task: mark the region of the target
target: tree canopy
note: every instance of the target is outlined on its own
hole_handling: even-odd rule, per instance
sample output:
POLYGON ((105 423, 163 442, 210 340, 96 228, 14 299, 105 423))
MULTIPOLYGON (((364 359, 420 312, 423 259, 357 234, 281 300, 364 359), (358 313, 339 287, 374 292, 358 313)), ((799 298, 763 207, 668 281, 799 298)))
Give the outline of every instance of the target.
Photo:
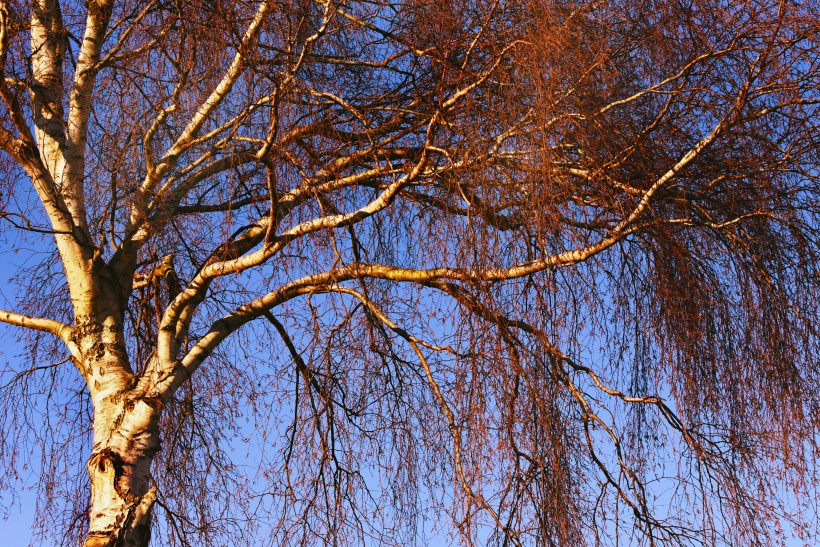
POLYGON ((817 532, 817 438, 820 416, 818 233, 820 226, 820 9, 815 1, 621 0, 358 1, 314 0, 4 0, 0 2, 0 221, 4 252, 22 256, 2 322, 19 327, 28 352, 0 371, 0 499, 11 504, 30 458, 41 461, 36 524, 40 539, 95 546, 160 545, 410 545, 445 536, 468 545, 758 545, 817 532))

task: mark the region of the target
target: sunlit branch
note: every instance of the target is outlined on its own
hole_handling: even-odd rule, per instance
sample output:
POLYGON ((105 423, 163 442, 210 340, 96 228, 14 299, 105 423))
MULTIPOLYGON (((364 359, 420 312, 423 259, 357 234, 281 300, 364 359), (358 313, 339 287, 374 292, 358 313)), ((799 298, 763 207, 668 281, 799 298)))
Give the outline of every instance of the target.
POLYGON ((52 334, 57 336, 65 342, 74 357, 78 359, 82 358, 76 345, 73 340, 74 331, 71 327, 58 321, 48 319, 33 317, 18 313, 4 310, 0 310, 0 322, 52 334))

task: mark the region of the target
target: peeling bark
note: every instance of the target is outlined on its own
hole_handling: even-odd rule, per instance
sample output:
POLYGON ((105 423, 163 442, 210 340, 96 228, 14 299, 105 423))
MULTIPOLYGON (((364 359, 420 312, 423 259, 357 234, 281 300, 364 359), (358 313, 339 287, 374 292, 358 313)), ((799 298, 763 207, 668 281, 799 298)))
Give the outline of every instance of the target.
POLYGON ((156 497, 155 489, 151 487, 150 467, 154 456, 160 448, 158 423, 163 402, 144 393, 137 385, 125 348, 120 318, 114 312, 79 319, 75 328, 77 345, 84 356, 83 369, 92 396, 94 411, 92 455, 86 463, 92 489, 89 528, 84 547, 146 547, 149 541, 151 513, 156 497))
POLYGON ((93 455, 88 462, 88 469, 92 484, 92 501, 90 529, 83 547, 92 547, 147 546, 150 538, 150 520, 152 507, 156 497, 155 490, 151 488, 140 496, 131 490, 124 490, 119 486, 128 466, 118 454, 106 449, 93 455))
POLYGON ((92 488, 92 497, 89 532, 83 547, 104 547, 147 546, 149 542, 151 511, 156 498, 155 489, 150 486, 150 465, 160 446, 158 424, 160 405, 154 401, 116 392, 95 403, 94 436, 94 449, 87 466, 92 488))

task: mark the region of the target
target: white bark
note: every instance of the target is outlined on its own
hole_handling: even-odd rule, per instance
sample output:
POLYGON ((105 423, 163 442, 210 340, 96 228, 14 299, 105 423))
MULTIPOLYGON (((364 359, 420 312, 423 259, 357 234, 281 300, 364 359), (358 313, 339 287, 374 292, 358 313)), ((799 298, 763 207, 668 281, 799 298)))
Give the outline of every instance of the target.
POLYGON ((122 373, 128 367, 103 347, 102 358, 88 364, 93 376, 94 428, 94 442, 92 454, 87 465, 92 491, 89 531, 83 547, 146 547, 149 541, 151 511, 157 496, 150 480, 150 467, 153 457, 160 447, 158 423, 162 402, 141 396, 133 390, 132 375, 122 373))
POLYGON ((122 314, 117 305, 117 296, 99 279, 92 302, 83 303, 82 308, 94 310, 94 315, 79 317, 73 331, 73 340, 83 358, 82 368, 91 393, 94 411, 92 454, 87 464, 92 490, 89 531, 83 547, 147 547, 149 538, 151 510, 156 497, 150 478, 150 468, 153 457, 160 448, 158 423, 163 401, 147 397, 144 391, 135 389, 136 381, 128 360, 122 329, 122 314))

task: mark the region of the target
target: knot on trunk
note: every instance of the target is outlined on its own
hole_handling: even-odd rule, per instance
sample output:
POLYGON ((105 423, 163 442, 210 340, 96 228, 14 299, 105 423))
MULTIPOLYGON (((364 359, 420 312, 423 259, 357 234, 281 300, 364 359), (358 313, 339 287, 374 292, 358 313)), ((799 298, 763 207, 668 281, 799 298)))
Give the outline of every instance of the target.
POLYGON ((114 489, 119 496, 124 499, 128 492, 118 484, 118 480, 123 474, 125 462, 123 461, 122 457, 110 448, 104 448, 90 457, 87 465, 89 472, 92 476, 96 475, 107 480, 105 482, 111 484, 114 489))

